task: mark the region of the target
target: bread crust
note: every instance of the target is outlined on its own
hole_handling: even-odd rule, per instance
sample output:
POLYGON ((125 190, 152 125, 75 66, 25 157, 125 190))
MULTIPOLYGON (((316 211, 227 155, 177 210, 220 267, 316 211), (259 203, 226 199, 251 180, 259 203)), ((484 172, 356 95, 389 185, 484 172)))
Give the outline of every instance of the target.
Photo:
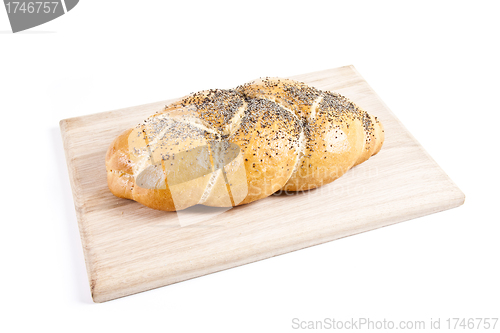
POLYGON ((203 91, 190 95, 166 107, 137 126, 124 132, 112 142, 106 155, 106 163, 108 186, 113 194, 121 198, 132 199, 154 209, 169 211, 181 210, 197 204, 219 207, 228 207, 242 205, 268 196, 281 189, 288 191, 304 191, 330 183, 342 175, 353 166, 363 162, 380 151, 384 138, 384 131, 380 121, 343 96, 327 91, 322 91, 293 80, 274 78, 267 78, 253 81, 233 89, 225 90, 218 89, 203 91))

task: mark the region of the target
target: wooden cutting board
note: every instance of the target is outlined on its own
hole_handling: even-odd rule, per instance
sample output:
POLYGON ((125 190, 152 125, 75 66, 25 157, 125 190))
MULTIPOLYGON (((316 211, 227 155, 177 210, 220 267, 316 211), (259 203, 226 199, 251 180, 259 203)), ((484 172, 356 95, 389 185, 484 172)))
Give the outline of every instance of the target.
POLYGON ((143 206, 133 201, 114 197, 107 188, 104 158, 108 147, 116 136, 161 109, 172 100, 62 120, 60 124, 92 297, 95 302, 106 301, 241 265, 318 244, 459 206, 464 202, 464 195, 405 128, 352 66, 348 66, 292 77, 317 88, 341 93, 372 114, 379 117, 385 128, 386 140, 380 153, 352 169, 333 183, 305 193, 293 195, 275 195, 250 204, 230 209, 221 209, 198 206, 177 213, 158 211, 143 206))

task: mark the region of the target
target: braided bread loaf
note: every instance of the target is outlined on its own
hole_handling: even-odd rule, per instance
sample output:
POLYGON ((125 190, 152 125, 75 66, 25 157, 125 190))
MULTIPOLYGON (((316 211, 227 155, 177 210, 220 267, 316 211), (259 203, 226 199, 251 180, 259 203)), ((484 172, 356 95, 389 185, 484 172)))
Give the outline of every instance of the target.
POLYGON ((332 182, 353 166, 363 162, 380 150, 384 139, 383 127, 379 121, 339 94, 319 90, 296 81, 285 79, 268 78, 257 80, 229 90, 207 90, 190 95, 158 112, 134 128, 126 131, 114 140, 106 155, 106 164, 108 185, 112 193, 118 197, 132 199, 154 209, 170 211, 180 210, 198 204, 219 207, 227 207, 245 204, 268 196, 281 189, 288 191, 304 191, 332 182))

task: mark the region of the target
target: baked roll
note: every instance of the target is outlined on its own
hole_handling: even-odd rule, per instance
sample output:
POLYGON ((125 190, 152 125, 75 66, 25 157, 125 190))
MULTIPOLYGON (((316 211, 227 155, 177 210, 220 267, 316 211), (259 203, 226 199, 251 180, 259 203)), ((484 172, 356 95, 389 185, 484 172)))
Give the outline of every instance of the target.
POLYGON ((108 187, 115 196, 134 200, 151 208, 168 211, 181 210, 197 204, 218 207, 228 207, 242 205, 268 196, 280 190, 291 191, 305 191, 334 181, 352 167, 363 162, 380 151, 384 140, 384 131, 380 121, 340 94, 318 90, 303 83, 287 79, 266 78, 256 80, 233 89, 214 89, 195 93, 167 106, 135 127, 124 132, 113 141, 106 154, 106 163, 108 187))

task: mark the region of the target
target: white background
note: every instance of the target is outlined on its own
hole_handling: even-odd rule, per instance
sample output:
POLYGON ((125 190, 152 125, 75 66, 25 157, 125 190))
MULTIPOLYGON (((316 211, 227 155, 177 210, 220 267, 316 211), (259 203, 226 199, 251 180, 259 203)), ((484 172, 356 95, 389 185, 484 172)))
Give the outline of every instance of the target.
POLYGON ((82 1, 69 13, 49 23, 12 35, 5 10, 0 9, 0 107, 2 118, 2 200, 0 243, 2 306, 0 328, 37 333, 43 326, 52 332, 179 332, 183 331, 252 332, 287 332, 292 330, 292 319, 309 320, 367 318, 374 320, 426 320, 441 318, 441 327, 449 317, 500 317, 500 304, 498 159, 500 120, 499 114, 500 72, 500 9, 498 1, 301 1, 226 2, 208 1, 82 1), (288 76, 352 64, 466 195, 466 204, 458 208, 151 291, 100 304, 91 301, 58 125, 60 119, 173 98, 206 88, 228 88, 261 76, 288 76))

